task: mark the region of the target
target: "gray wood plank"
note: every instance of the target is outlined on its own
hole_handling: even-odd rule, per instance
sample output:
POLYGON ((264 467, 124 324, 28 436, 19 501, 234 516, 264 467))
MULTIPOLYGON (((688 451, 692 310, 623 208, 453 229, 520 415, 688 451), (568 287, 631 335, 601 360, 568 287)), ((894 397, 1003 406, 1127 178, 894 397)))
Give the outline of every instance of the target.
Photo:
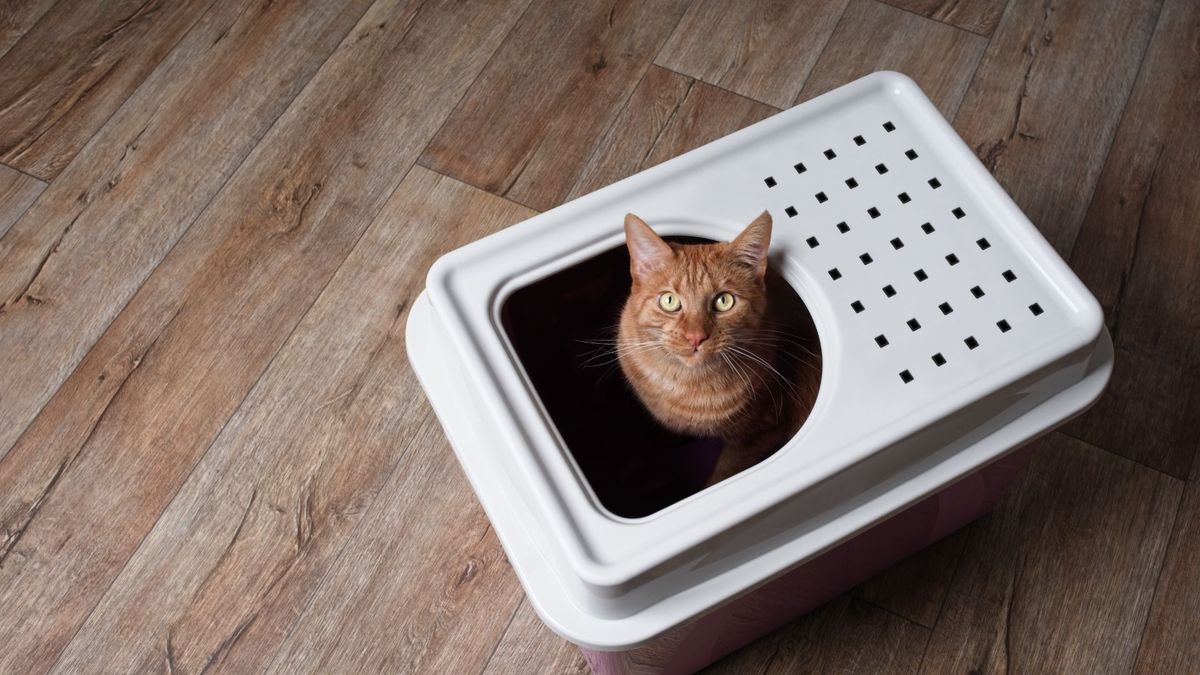
POLYGON ((6 166, 0 164, 0 240, 43 191, 46 186, 44 182, 6 166))
POLYGON ((56 0, 6 0, 0 7, 0 58, 50 9, 56 0))

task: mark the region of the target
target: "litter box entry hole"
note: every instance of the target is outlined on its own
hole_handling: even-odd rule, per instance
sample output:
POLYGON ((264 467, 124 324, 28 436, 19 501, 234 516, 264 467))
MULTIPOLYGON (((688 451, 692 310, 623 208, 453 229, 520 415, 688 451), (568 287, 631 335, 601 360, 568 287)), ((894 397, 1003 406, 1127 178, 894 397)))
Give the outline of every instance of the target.
POLYGON ((777 184, 776 180, 772 177, 768 176, 770 177, 765 178, 764 181, 768 188, 775 187, 777 184))
MULTIPOLYGON (((666 429, 649 414, 627 384, 614 354, 615 327, 631 288, 628 252, 623 244, 513 291, 501 309, 501 323, 533 388, 588 485, 604 508, 619 517, 640 518, 654 514, 703 488, 723 448, 719 439, 691 437, 666 429)), ((767 272, 767 300, 778 319, 771 327, 794 337, 802 347, 780 355, 776 366, 801 393, 789 415, 787 439, 800 428, 815 400, 821 377, 820 342, 809 311, 792 286, 773 270, 767 272)), ((707 243, 705 239, 673 237, 667 239, 679 243, 707 243)))

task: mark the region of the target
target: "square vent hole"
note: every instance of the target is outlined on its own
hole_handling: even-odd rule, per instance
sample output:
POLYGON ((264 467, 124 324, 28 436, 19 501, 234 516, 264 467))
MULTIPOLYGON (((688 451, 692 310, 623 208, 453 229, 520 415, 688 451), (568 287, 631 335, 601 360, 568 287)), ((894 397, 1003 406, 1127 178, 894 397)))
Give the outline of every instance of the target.
POLYGON ((765 177, 764 181, 768 188, 777 186, 776 180, 772 177, 765 177))
POLYGON ((935 230, 931 223, 927 222, 921 225, 922 231, 927 234, 932 234, 935 230))
POLYGON ((831 268, 828 272, 831 279, 836 280, 840 279, 842 275, 837 268, 831 268))
POLYGON ((856 300, 851 303, 851 307, 855 313, 860 313, 864 311, 865 307, 861 301, 856 300))
POLYGON ((798 163, 794 165, 795 171, 799 174, 803 174, 807 169, 803 163, 798 163))
POLYGON ((886 165, 882 163, 875 165, 875 169, 878 174, 882 175, 888 173, 888 169, 886 165))
POLYGON ((819 246, 819 242, 817 238, 811 236, 805 240, 807 244, 810 248, 815 248, 819 246))
POLYGON ((886 347, 889 343, 889 342, 885 335, 881 334, 874 338, 877 345, 881 348, 886 347))
POLYGON ((849 232, 850 228, 847 223, 843 221, 844 222, 839 222, 836 226, 839 231, 844 234, 849 232))
POLYGON ((918 155, 914 149, 910 149, 905 152, 906 157, 910 160, 914 160, 918 158, 918 155))
POLYGON ((858 183, 855 178, 851 177, 845 180, 846 185, 851 189, 858 187, 858 183))
POLYGON ((932 189, 937 189, 941 187, 940 181, 935 177, 930 179, 929 179, 928 183, 932 189))
POLYGON ((920 283, 928 279, 927 273, 923 269, 919 269, 914 272, 915 277, 920 283))
POLYGON ((940 367, 946 364, 946 359, 940 352, 935 354, 931 357, 932 361, 939 367, 940 367))
POLYGON ((860 146, 865 145, 866 141, 863 136, 859 135, 853 138, 856 145, 860 146))
POLYGON ((893 286, 889 284, 883 287, 882 290, 886 297, 894 297, 897 293, 893 286))
POLYGON ((867 212, 873 220, 874 219, 878 218, 881 214, 878 208, 872 207, 867 210, 867 212))
POLYGON ((970 350, 974 350, 980 345, 974 336, 969 336, 964 339, 964 343, 968 348, 970 350))
POLYGON ((828 160, 832 160, 837 156, 833 149, 828 149, 824 151, 824 155, 828 160))
POLYGON ((904 370, 899 373, 900 377, 904 383, 909 383, 913 381, 913 377, 909 370, 904 370))

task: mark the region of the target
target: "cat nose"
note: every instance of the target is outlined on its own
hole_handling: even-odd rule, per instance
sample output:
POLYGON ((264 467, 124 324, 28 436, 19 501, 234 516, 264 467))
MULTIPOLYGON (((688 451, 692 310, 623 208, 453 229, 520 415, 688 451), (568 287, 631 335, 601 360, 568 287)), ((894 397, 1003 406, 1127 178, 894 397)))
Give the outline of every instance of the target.
POLYGON ((686 339, 690 342, 694 350, 698 350, 700 346, 708 337, 705 333, 688 331, 685 335, 686 339))

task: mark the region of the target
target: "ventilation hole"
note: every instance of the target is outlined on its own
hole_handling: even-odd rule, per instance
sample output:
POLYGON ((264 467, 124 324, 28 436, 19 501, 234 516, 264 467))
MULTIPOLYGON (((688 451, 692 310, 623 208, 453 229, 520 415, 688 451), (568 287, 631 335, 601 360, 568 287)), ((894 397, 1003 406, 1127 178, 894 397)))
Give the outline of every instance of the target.
POLYGON ((919 269, 914 272, 914 275, 918 281, 922 282, 928 279, 927 273, 923 269, 919 269))
POLYGON ((890 133, 895 130, 895 125, 891 121, 887 121, 882 125, 885 130, 890 133))
POLYGON ((819 244, 819 240, 815 237, 810 237, 806 241, 806 242, 810 248, 816 248, 819 244))
POLYGON ((996 324, 1002 333, 1005 333, 1011 330, 1011 326, 1007 321, 1002 319, 996 324))
POLYGON ((904 370, 899 373, 900 377, 904 383, 908 383, 912 382, 914 378, 909 370, 904 370))
POLYGON ((1040 315, 1045 312, 1042 307, 1038 303, 1034 303, 1029 306, 1031 312, 1035 317, 1040 315))
POLYGON ((910 196, 905 192, 901 192, 897 197, 901 203, 905 204, 910 202, 911 200, 910 196))
POLYGON ((906 322, 911 331, 915 332, 921 328, 920 324, 915 318, 911 318, 906 322))
POLYGON ((836 153, 831 149, 827 149, 824 153, 824 155, 827 159, 831 160, 836 157, 836 153))
POLYGON ((932 234, 936 229, 928 222, 921 225, 921 229, 927 234, 932 234))
POLYGON ((768 188, 775 187, 777 183, 773 177, 767 177, 764 181, 768 188))
POLYGON ((945 258, 949 264, 949 265, 953 266, 959 264, 959 259, 955 254, 951 253, 946 256, 945 258))
POLYGON ((820 203, 824 203, 829 200, 824 192, 818 192, 815 196, 816 200, 820 203))
POLYGON ((914 149, 910 149, 905 152, 906 157, 910 160, 915 160, 918 156, 914 149))
POLYGON ((872 263, 873 259, 869 253, 862 253, 859 257, 864 265, 868 265, 872 263))
POLYGON ((882 292, 889 298, 895 296, 897 293, 893 286, 889 284, 882 288, 882 292))
POLYGON ((865 307, 861 301, 857 301, 852 302, 850 306, 856 313, 860 313, 864 311, 865 307))
POLYGON ((880 348, 886 347, 889 343, 888 339, 882 333, 874 338, 875 341, 880 348))
POLYGON ((965 217, 965 213, 961 207, 957 207, 952 210, 953 215, 958 219, 961 219, 965 217))
POLYGON ((986 250, 991 247, 990 242, 985 238, 979 238, 976 242, 981 250, 986 250))
POLYGON ((845 180, 847 186, 851 189, 857 188, 858 184, 855 178, 851 177, 845 180))
POLYGON ((833 268, 828 271, 828 273, 832 280, 836 280, 840 279, 842 275, 837 268, 833 268))
POLYGON ((890 242, 894 249, 898 250, 903 248, 904 244, 901 239, 897 237, 898 238, 893 238, 890 242))
POLYGON ((977 348, 979 344, 975 337, 969 336, 963 340, 969 350, 973 350, 977 348))
POLYGON ((928 183, 932 189, 937 189, 941 187, 940 181, 935 177, 930 179, 929 179, 928 183))
POLYGON ((807 169, 803 163, 798 163, 794 165, 794 168, 798 174, 803 174, 807 169))
POLYGON ((946 361, 945 357, 940 353, 935 353, 931 358, 934 363, 939 367, 945 365, 946 361))
POLYGON ((798 213, 796 208, 794 206, 790 206, 785 208, 785 213, 790 217, 795 217, 798 213))
POLYGON ((881 163, 875 166, 875 170, 876 170, 878 174, 882 175, 887 173, 888 169, 885 164, 881 163))
POLYGON ((843 221, 838 223, 836 227, 840 232, 844 234, 850 231, 848 224, 843 221))
POLYGON ((1003 278, 1008 282, 1012 282, 1016 280, 1016 276, 1011 269, 1002 273, 1003 278))
POLYGON ((980 286, 975 286, 970 289, 970 291, 975 298, 982 298, 985 294, 980 286))
POLYGON ((875 207, 872 207, 867 210, 867 212, 873 220, 881 215, 879 210, 875 207))
POLYGON ((866 141, 863 136, 859 135, 853 138, 856 145, 860 146, 865 145, 866 141))
POLYGON ((938 307, 941 312, 945 315, 947 315, 953 312, 953 307, 948 303, 943 301, 938 307))

